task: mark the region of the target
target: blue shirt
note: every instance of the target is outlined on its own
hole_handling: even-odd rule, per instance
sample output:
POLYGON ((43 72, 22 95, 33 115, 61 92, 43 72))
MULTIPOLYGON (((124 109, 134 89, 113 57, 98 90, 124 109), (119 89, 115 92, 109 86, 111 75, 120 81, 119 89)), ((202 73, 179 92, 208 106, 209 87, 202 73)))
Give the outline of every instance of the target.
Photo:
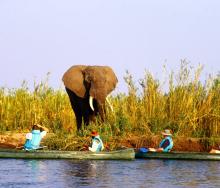
POLYGON ((37 149, 40 147, 40 143, 42 139, 46 134, 46 131, 39 132, 41 131, 39 130, 32 130, 32 132, 27 134, 32 137, 26 139, 26 141, 24 145, 24 147, 26 150, 30 150, 37 149))

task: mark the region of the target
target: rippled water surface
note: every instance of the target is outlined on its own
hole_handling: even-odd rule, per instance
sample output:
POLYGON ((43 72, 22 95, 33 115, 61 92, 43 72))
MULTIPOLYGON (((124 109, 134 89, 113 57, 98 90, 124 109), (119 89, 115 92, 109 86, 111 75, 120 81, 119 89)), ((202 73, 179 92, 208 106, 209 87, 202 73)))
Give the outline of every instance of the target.
POLYGON ((15 187, 23 188, 30 187, 38 188, 49 187, 95 187, 118 187, 122 188, 137 187, 197 187, 220 187, 220 162, 196 161, 186 161, 164 160, 145 160, 123 161, 88 161, 54 160, 26 160, 4 159, 0 159, 0 187, 8 187, 6 188, 15 187))

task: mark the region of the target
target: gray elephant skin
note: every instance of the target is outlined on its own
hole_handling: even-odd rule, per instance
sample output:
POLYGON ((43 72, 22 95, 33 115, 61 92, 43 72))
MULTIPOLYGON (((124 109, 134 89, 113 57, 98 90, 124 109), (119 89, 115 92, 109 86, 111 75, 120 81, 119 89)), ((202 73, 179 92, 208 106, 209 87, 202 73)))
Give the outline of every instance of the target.
POLYGON ((106 101, 106 97, 115 89, 118 80, 114 72, 110 67, 106 66, 94 66, 76 65, 69 68, 64 74, 62 79, 64 83, 66 91, 69 97, 73 111, 74 111, 77 123, 77 130, 81 129, 83 119, 84 125, 88 125, 90 121, 93 121, 97 115, 100 115, 102 121, 104 121, 106 113, 105 106, 106 101))

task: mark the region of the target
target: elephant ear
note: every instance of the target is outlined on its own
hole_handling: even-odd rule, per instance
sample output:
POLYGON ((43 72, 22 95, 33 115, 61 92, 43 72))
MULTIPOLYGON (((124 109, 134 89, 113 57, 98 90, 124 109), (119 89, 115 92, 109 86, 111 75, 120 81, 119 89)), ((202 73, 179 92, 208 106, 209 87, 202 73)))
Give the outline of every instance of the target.
POLYGON ((83 70, 87 67, 82 65, 76 65, 78 66, 73 66, 68 69, 64 74, 62 79, 66 88, 70 89, 72 91, 78 96, 83 98, 85 96, 86 90, 85 86, 84 85, 84 81, 83 70))
POLYGON ((106 87, 106 89, 107 95, 112 92, 115 88, 118 81, 118 80, 114 72, 111 67, 106 66, 104 69, 106 77, 106 84, 107 82, 106 87))

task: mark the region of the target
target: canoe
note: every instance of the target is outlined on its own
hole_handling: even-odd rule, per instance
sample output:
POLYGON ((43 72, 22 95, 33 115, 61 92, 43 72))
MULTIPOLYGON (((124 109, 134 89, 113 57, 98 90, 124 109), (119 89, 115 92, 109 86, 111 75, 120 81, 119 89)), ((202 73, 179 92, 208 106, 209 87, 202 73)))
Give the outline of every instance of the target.
POLYGON ((23 159, 68 159, 97 160, 131 160, 135 158, 135 154, 134 149, 131 148, 127 149, 113 151, 93 152, 95 153, 88 151, 69 151, 49 150, 38 150, 30 151, 11 149, 0 149, 0 158, 4 158, 23 159))
POLYGON ((140 152, 136 152, 135 154, 135 158, 150 159, 165 159, 182 160, 202 160, 219 161, 220 159, 220 154, 214 154, 202 152, 171 152, 167 153, 163 152, 148 152, 144 153, 140 152))

